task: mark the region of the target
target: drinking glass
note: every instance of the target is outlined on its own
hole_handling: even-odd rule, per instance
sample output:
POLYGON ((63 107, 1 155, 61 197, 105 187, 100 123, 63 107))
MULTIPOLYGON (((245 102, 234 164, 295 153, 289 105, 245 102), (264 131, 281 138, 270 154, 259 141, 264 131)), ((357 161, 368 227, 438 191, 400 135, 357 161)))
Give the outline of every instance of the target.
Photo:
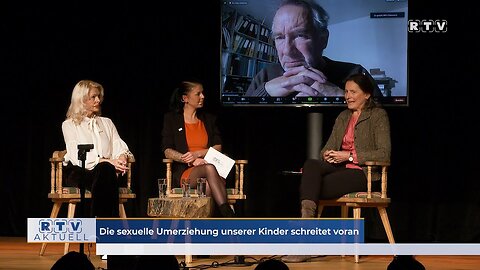
POLYGON ((198 197, 206 197, 206 178, 204 177, 199 177, 201 178, 197 178, 197 186, 196 191, 198 195, 198 197))
POLYGON ((190 197, 190 180, 188 179, 182 179, 181 181, 182 191, 183 197, 186 198, 190 197))
POLYGON ((165 198, 166 196, 166 191, 167 187, 166 180, 165 178, 159 178, 158 180, 157 178, 159 194, 159 198, 165 198))

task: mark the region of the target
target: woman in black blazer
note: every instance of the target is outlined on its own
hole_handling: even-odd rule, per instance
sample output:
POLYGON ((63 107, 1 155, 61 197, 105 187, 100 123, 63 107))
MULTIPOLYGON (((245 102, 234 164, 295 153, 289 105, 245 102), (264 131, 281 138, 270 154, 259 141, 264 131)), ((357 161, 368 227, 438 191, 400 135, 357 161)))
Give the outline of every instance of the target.
POLYGON ((162 134, 162 149, 166 157, 175 161, 173 167, 173 180, 178 185, 181 179, 190 179, 190 185, 196 185, 197 178, 204 177, 207 179, 207 188, 206 192, 208 196, 212 196, 219 208, 221 215, 227 217, 232 217, 235 215, 232 209, 227 202, 226 184, 224 179, 218 173, 214 165, 208 163, 203 159, 210 146, 221 152, 221 139, 219 130, 216 124, 216 117, 211 114, 198 111, 203 107, 203 103, 205 98, 203 94, 203 86, 200 82, 194 81, 183 81, 173 92, 170 102, 171 111, 165 114, 164 118, 162 134))

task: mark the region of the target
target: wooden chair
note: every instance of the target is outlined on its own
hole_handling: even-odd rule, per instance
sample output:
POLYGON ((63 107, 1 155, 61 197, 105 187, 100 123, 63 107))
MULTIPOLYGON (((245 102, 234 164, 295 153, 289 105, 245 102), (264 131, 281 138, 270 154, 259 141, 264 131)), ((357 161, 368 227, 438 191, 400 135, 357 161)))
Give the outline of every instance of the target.
MULTIPOLYGON (((73 218, 75 213, 76 204, 80 202, 80 189, 76 187, 67 187, 63 186, 63 163, 66 150, 61 151, 54 151, 52 157, 49 159, 51 167, 51 177, 50 179, 51 189, 47 197, 53 201, 53 207, 51 213, 50 218, 56 218, 63 204, 68 202, 68 207, 67 218, 73 218)), ((132 165, 135 161, 133 157, 127 159, 127 165, 129 169, 127 172, 127 187, 119 187, 119 213, 121 218, 126 218, 126 214, 124 204, 127 200, 136 198, 136 194, 131 189, 131 173, 132 165)), ((43 243, 40 252, 40 257, 44 254, 47 244, 48 243, 43 243)), ((90 191, 86 190, 85 195, 85 199, 91 199, 91 195, 90 191)), ((69 243, 65 243, 64 254, 67 254, 69 250, 69 243)))
MULTIPOLYGON (((244 184, 244 174, 245 166, 249 162, 246 160, 235 160, 235 183, 233 188, 227 188, 227 198, 228 202, 233 209, 238 200, 246 200, 246 195, 243 188, 244 184)), ((172 165, 174 161, 171 159, 163 159, 163 162, 166 166, 166 173, 167 185, 166 196, 172 198, 179 197, 183 196, 181 188, 172 188, 172 165)), ((192 261, 192 255, 186 253, 185 258, 185 263, 189 265, 192 261)), ((194 194, 191 196, 196 196, 195 189, 191 189, 190 194, 194 194)))
MULTIPOLYGON (((367 167, 367 192, 355 192, 347 194, 337 199, 327 200, 320 200, 318 204, 318 217, 320 217, 324 206, 341 206, 341 218, 347 218, 348 216, 349 207, 353 209, 353 218, 357 219, 361 218, 361 209, 368 207, 376 207, 379 213, 390 244, 394 244, 395 243, 393 234, 390 225, 386 209, 391 201, 387 194, 387 169, 391 163, 387 162, 383 162, 369 161, 364 163, 367 167), (372 186, 373 170, 374 168, 381 169, 381 192, 372 192, 372 186)), ((359 262, 359 256, 355 254, 355 262, 359 262)))

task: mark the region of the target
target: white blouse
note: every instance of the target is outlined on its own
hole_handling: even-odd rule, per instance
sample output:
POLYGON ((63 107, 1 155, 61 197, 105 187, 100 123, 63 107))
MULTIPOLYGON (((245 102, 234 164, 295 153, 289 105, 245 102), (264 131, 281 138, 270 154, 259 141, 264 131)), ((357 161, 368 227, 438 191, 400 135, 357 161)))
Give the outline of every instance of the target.
POLYGON ((78 151, 77 146, 81 144, 93 144, 94 148, 89 151, 86 155, 85 166, 86 169, 91 170, 98 164, 100 158, 115 159, 124 154, 128 156, 132 156, 126 143, 121 139, 113 122, 110 118, 96 116, 92 118, 85 117, 80 125, 76 125, 71 118, 66 120, 62 123, 62 129, 67 151, 64 162, 65 166, 69 161, 75 165, 82 166, 78 158, 78 151))

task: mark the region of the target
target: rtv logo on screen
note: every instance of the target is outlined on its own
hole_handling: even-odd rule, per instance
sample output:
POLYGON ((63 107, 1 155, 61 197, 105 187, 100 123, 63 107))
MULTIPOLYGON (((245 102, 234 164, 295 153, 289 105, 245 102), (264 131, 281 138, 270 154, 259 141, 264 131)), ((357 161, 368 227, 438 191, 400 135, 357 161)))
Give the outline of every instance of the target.
POLYGON ((78 219, 41 219, 39 222, 39 232, 42 233, 81 233, 82 231, 82 220, 78 219))
POLYGON ((85 242, 95 242, 96 236, 96 222, 94 218, 28 218, 28 242, 76 242, 80 243, 85 242))
POLYGON ((415 19, 411 20, 408 20, 408 32, 413 33, 446 33, 447 31, 447 20, 441 19, 442 20, 424 19, 421 20, 415 19))

